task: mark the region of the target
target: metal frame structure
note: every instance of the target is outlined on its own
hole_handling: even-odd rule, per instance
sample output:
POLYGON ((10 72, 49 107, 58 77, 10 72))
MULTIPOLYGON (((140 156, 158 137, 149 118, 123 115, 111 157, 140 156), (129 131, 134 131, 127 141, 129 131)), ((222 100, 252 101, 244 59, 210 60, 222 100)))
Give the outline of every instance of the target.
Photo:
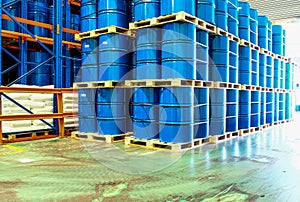
POLYGON ((37 93, 52 94, 56 95, 56 106, 57 112, 52 114, 34 114, 28 110, 25 110, 31 114, 17 115, 2 115, 2 104, 0 100, 0 144, 3 143, 2 122, 3 121, 28 120, 40 120, 47 124, 47 125, 53 127, 42 119, 57 119, 58 121, 58 132, 56 133, 60 137, 64 137, 65 133, 64 128, 64 118, 67 117, 73 117, 78 115, 71 112, 64 112, 63 99, 63 94, 66 93, 73 93, 73 89, 71 88, 53 88, 55 89, 47 88, 34 88, 14 87, 0 87, 0 91, 1 95, 12 101, 17 105, 23 109, 27 109, 25 108, 21 105, 3 93, 37 93))
MULTIPOLYGON (((3 0, 0 0, 0 28, 2 28, 2 20, 10 20, 20 27, 20 32, 15 32, 1 29, 0 36, 0 50, 7 54, 17 62, 15 64, 3 71, 3 59, 0 53, 0 86, 3 84, 3 76, 10 71, 18 67, 18 78, 7 85, 8 87, 17 83, 22 84, 26 84, 26 77, 42 66, 47 64, 51 61, 53 61, 54 75, 54 88, 67 88, 71 87, 71 60, 69 48, 81 49, 80 43, 71 42, 71 34, 80 33, 78 31, 62 27, 64 18, 66 27, 70 27, 71 11, 71 5, 76 6, 80 6, 79 2, 57 0, 53 0, 54 17, 54 21, 53 25, 45 23, 33 21, 27 19, 27 8, 28 0, 13 0, 7 3, 3 4, 3 0), (50 54, 49 58, 29 71, 27 68, 27 59, 28 41, 37 43, 46 51, 50 54), (37 36, 32 33, 27 29, 27 25, 33 25, 48 29, 53 31, 53 39, 45 37, 37 36), (13 55, 3 44, 3 38, 17 39, 20 47, 9 47, 20 50, 19 58, 13 55), (19 2, 21 5, 21 10, 20 17, 12 16, 6 9, 6 8, 19 2), (65 65, 66 68, 63 68, 63 58, 67 58, 65 65), (63 40, 63 33, 66 33, 66 41, 63 40), (48 49, 47 45, 53 45, 52 49, 48 49)), ((52 93, 54 94, 54 115, 35 115, 31 112, 26 110, 30 114, 22 116, 0 116, 0 144, 2 140, 2 121, 15 120, 55 118, 55 132, 63 135, 64 126, 62 112, 62 91, 53 89, 40 89, 37 91, 22 88, 22 91, 26 90, 27 92, 52 93)), ((1 87, 0 90, 0 109, 1 107, 1 96, 5 97, 20 107, 24 109, 24 107, 3 93, 8 92, 19 92, 19 89, 13 88, 10 89, 1 87)), ((69 90, 73 93, 73 88, 69 90)), ((65 93, 68 90, 64 90, 65 93)))

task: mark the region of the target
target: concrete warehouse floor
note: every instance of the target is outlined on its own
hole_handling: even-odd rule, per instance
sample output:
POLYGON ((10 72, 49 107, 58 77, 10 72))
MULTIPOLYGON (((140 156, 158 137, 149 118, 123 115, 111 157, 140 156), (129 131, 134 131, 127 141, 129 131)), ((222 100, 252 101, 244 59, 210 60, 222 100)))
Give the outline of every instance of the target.
POLYGON ((123 144, 110 145, 93 142, 87 142, 70 139, 56 139, 17 143, 0 146, 0 201, 115 201, 265 201, 300 201, 300 153, 299 118, 296 118, 295 122, 259 133, 235 139, 215 145, 211 144, 182 154, 167 152, 147 150, 137 147, 124 148, 123 144))

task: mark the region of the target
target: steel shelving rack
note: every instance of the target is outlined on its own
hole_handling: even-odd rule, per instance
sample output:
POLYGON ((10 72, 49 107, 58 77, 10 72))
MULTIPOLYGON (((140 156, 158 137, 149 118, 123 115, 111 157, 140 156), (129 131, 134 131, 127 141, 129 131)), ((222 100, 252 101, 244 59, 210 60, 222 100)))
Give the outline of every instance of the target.
MULTIPOLYGON (((70 88, 73 82, 71 74, 72 70, 71 61, 78 60, 77 58, 73 58, 70 50, 74 49, 80 53, 81 45, 73 40, 75 34, 79 33, 79 31, 70 29, 71 25, 71 16, 72 10, 79 13, 80 11, 80 1, 68 0, 69 1, 53 0, 53 9, 54 17, 53 24, 39 22, 27 19, 28 9, 28 0, 13 0, 3 4, 3 0, 0 0, 0 28, 3 28, 3 20, 8 20, 12 21, 20 28, 18 32, 1 29, 0 36, 0 44, 1 48, 0 61, 0 86, 10 87, 14 84, 27 84, 26 77, 32 73, 37 69, 52 62, 54 73, 54 88, 70 88), (30 44, 35 44, 45 51, 49 53, 50 57, 29 71, 27 67, 28 66, 27 57, 28 50, 35 50, 28 46, 30 44), (53 38, 40 36, 36 36, 35 33, 31 33, 28 28, 29 25, 36 26, 50 30, 53 32, 53 38), (3 67, 3 53, 5 53, 15 61, 15 64, 5 69, 3 67), (20 17, 13 16, 7 9, 9 7, 18 3, 21 9, 20 13, 20 17), (3 82, 3 78, 11 71, 17 69, 18 74, 17 78, 6 83, 3 82), (17 56, 12 53, 12 50, 17 50, 19 54, 17 56), (13 46, 5 42, 9 42, 13 42, 13 46), (63 36, 65 33, 65 38, 63 41, 63 36), (65 64, 63 64, 64 58, 65 60, 65 64), (62 26, 64 23, 65 27, 62 26)), ((53 127, 56 134, 62 135, 63 126, 61 116, 53 123, 55 123, 53 127)), ((62 104, 56 100, 62 99, 56 94, 54 94, 54 108, 53 113, 61 113, 62 104)), ((0 109, 0 126, 2 125, 1 121, 5 121, 5 116, 2 115, 0 109)), ((0 91, 0 105, 2 96, 7 98, 8 96, 4 94, 6 92, 0 91)), ((20 107, 24 109, 24 107, 12 99, 8 99, 10 100, 20 107)), ((42 119, 48 117, 36 115, 45 123, 42 119)), ((0 137, 2 137, 2 131, 0 131, 0 137)), ((16 119, 17 120, 23 119, 22 118, 16 119)), ((34 113, 26 111, 29 113, 34 113)))

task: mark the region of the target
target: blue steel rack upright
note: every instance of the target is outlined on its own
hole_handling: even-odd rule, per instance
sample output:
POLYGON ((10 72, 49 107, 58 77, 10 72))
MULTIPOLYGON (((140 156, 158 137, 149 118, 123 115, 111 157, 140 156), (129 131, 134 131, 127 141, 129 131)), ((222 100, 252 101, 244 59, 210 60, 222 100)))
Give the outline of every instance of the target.
MULTIPOLYGON (((1 50, 10 56, 17 63, 4 70, 3 67, 3 58, 1 53, 0 56, 0 86, 3 85, 3 76, 10 71, 18 67, 18 78, 7 84, 8 87, 16 83, 23 84, 27 84, 26 77, 31 74, 37 69, 45 65, 49 64, 50 61, 53 61, 54 77, 54 88, 68 88, 72 86, 71 71, 71 60, 76 60, 76 58, 71 58, 69 47, 70 44, 77 48, 76 43, 71 43, 71 34, 66 34, 66 42, 63 41, 63 20, 63 14, 64 12, 65 26, 66 27, 70 28, 71 6, 76 6, 79 11, 79 2, 72 3, 72 1, 53 0, 54 20, 52 25, 53 31, 53 43, 47 43, 53 45, 52 51, 47 45, 43 43, 47 38, 42 39, 32 33, 28 30, 27 25, 35 25, 27 19, 27 10, 28 0, 13 0, 4 4, 3 5, 3 0, 0 0, 0 28, 3 28, 3 16, 6 15, 5 20, 12 20, 20 29, 19 33, 13 32, 19 36, 18 39, 19 58, 13 55, 3 44, 3 29, 1 29, 0 36, 0 42, 1 50), (41 46, 44 50, 50 54, 50 57, 29 71, 27 65, 28 38, 23 38, 28 35, 31 37, 31 41, 35 42, 41 46), (7 11, 6 8, 20 2, 21 7, 20 16, 18 19, 7 11), (63 70, 63 58, 66 59, 65 65, 67 66, 63 70)), ((54 113, 58 112, 56 101, 54 97, 54 113)), ((48 25, 45 23, 36 22, 37 25, 42 27, 48 25), (39 24, 45 24, 42 26, 39 24)), ((54 126, 55 132, 59 131, 57 122, 54 126)), ((0 95, 0 103, 1 103, 1 96, 8 97, 2 93, 0 95)), ((23 106, 17 103, 19 107, 23 108, 23 106)), ((77 47, 81 47, 79 43, 77 47)), ((75 30, 67 29, 73 31, 75 30)))

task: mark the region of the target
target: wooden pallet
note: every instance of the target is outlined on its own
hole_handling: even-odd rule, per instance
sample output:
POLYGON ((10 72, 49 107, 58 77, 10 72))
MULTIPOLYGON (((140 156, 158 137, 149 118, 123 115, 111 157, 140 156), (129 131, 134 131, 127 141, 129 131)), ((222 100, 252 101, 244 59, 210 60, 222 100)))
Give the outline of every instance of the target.
POLYGON ((213 87, 213 82, 207 81, 196 80, 180 79, 149 79, 145 80, 126 80, 125 82, 125 86, 130 87, 213 87))
POLYGON ((255 132, 256 131, 255 128, 248 128, 250 129, 245 129, 239 130, 239 136, 243 136, 248 135, 255 132))
POLYGON ((240 43, 240 38, 230 33, 228 33, 229 40, 232 41, 239 43, 240 43))
POLYGON ((123 87, 125 86, 125 82, 122 82, 110 80, 111 81, 103 81, 87 82, 78 82, 73 84, 73 88, 77 89, 82 88, 110 88, 123 87))
POLYGON ((221 135, 218 135, 210 136, 210 142, 215 144, 225 141, 235 138, 237 138, 239 135, 239 131, 235 131, 237 132, 229 132, 225 134, 221 135))
POLYGON ((260 48, 260 52, 261 54, 265 54, 268 55, 269 53, 270 52, 266 49, 262 48, 260 48))
POLYGON ((255 89, 259 86, 246 85, 242 84, 244 85, 241 85, 241 90, 257 90, 255 89))
POLYGON ((275 58, 281 60, 285 60, 285 57, 281 55, 277 54, 276 53, 275 58))
POLYGON ((259 132, 260 130, 260 126, 258 127, 253 127, 251 128, 255 131, 253 132, 259 132))
POLYGON ((268 124, 264 124, 266 125, 260 126, 260 131, 270 128, 270 125, 268 124))
POLYGON ((267 88, 266 91, 267 92, 274 92, 275 89, 271 88, 267 88))
POLYGON ((150 140, 134 138, 135 137, 126 137, 125 140, 125 145, 134 146, 138 146, 143 147, 149 149, 156 149, 169 151, 180 152, 189 150, 200 147, 203 145, 210 143, 210 138, 201 138, 193 140, 193 142, 187 143, 170 143, 162 142, 156 139, 150 140))
POLYGON ((215 32, 213 33, 214 35, 225 36, 229 36, 229 33, 226 31, 222 29, 217 27, 215 32))
POLYGON ((231 89, 235 89, 239 90, 241 89, 241 85, 239 84, 230 83, 224 82, 214 82, 214 88, 222 88, 231 89))
POLYGON ((288 123, 284 120, 280 121, 277 122, 273 124, 275 125, 282 125, 286 123, 288 123))
POLYGON ((65 136, 70 136, 73 134, 71 133, 78 130, 78 128, 74 127, 69 127, 71 128, 65 127, 65 136))
POLYGON ((135 22, 129 24, 129 28, 132 30, 136 29, 147 28, 155 26, 160 26, 168 23, 179 22, 186 22, 191 23, 197 25, 197 28, 200 29, 205 30, 209 32, 214 33, 216 32, 216 26, 215 26, 200 19, 196 17, 186 13, 182 11, 177 13, 165 15, 166 16, 161 16, 135 22))
POLYGON ((75 131, 71 133, 71 137, 77 139, 87 140, 94 141, 99 141, 109 143, 109 144, 117 142, 123 142, 125 139, 125 137, 130 136, 134 133, 130 132, 124 134, 108 135, 102 135, 95 133, 84 133, 77 131, 75 131))
POLYGON ((250 45, 251 43, 250 42, 243 39, 240 39, 240 46, 245 46, 252 47, 250 45))
POLYGON ((274 58, 276 57, 276 54, 271 52, 270 55, 271 56, 274 58))
POLYGON ((53 130, 45 130, 41 131, 34 131, 24 132, 8 134, 3 134, 3 140, 6 141, 10 141, 8 142, 12 141, 12 142, 17 140, 20 139, 27 139, 31 138, 40 137, 50 136, 50 134, 49 133, 53 130))
POLYGON ((260 51, 260 47, 258 45, 251 43, 250 42, 250 47, 254 50, 260 51))
POLYGON ((94 38, 104 34, 121 34, 126 35, 131 37, 135 37, 135 33, 132 31, 125 28, 123 28, 115 26, 109 26, 104 28, 93 30, 90 31, 77 34, 75 34, 75 40, 80 41, 83 39, 92 38, 94 38))

